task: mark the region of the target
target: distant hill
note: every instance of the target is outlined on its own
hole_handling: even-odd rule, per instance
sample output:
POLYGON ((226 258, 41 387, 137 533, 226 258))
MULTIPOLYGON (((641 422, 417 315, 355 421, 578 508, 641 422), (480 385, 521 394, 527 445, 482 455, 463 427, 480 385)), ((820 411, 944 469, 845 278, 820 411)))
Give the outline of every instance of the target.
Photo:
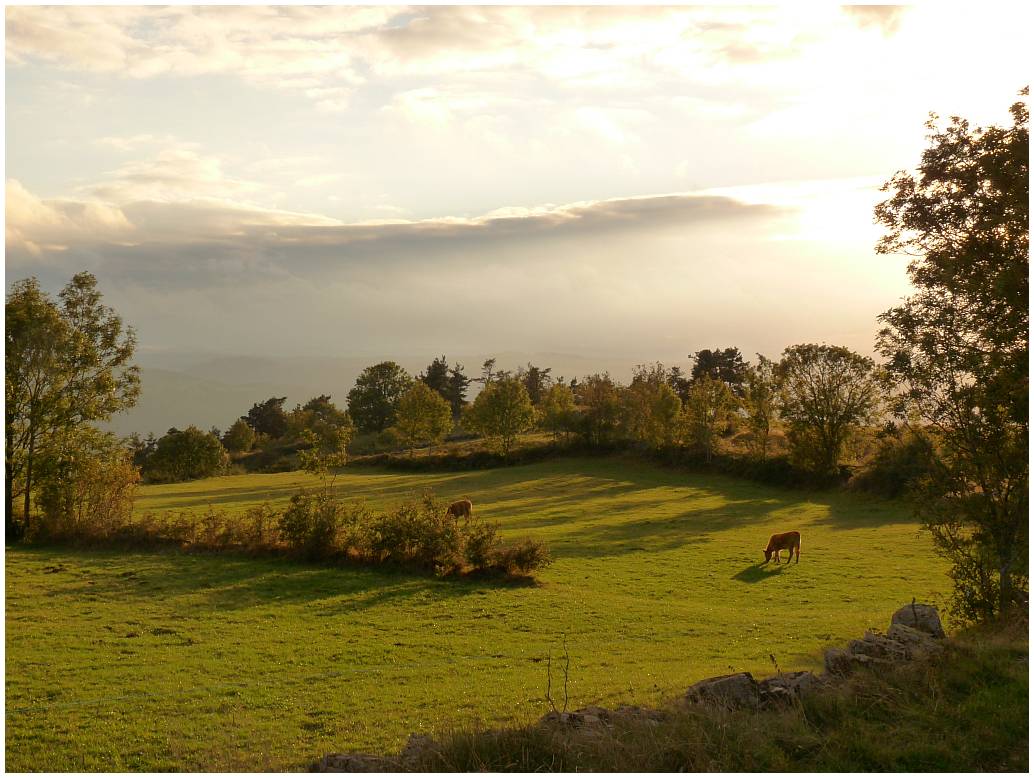
MULTIPOLYGON (((330 394, 335 402, 344 408, 347 394, 364 368, 384 359, 393 359, 413 375, 423 371, 436 355, 368 357, 327 357, 220 355, 178 352, 173 354, 142 354, 140 358, 142 389, 140 399, 136 407, 113 418, 107 427, 121 436, 133 433, 161 435, 172 426, 183 428, 191 423, 206 430, 214 425, 223 430, 256 403, 273 396, 287 396, 285 407, 290 408, 320 394, 330 394)), ((607 370, 617 380, 627 383, 636 364, 651 360, 614 357, 594 357, 554 353, 500 352, 496 354, 446 355, 451 365, 459 362, 471 378, 479 376, 484 359, 496 356, 496 369, 513 370, 530 362, 542 368, 552 368, 552 377, 569 379, 607 370)), ((480 385, 472 384, 467 398, 475 397, 480 385)), ((688 371, 690 362, 684 359, 676 362, 688 371)))
POLYGON ((104 426, 119 435, 127 435, 135 431, 144 436, 150 432, 160 436, 173 426, 183 428, 191 424, 206 430, 214 425, 224 430, 255 403, 273 396, 287 396, 289 404, 301 402, 318 393, 304 386, 258 382, 226 383, 181 372, 144 367, 141 370, 141 396, 135 407, 114 417, 104 426))

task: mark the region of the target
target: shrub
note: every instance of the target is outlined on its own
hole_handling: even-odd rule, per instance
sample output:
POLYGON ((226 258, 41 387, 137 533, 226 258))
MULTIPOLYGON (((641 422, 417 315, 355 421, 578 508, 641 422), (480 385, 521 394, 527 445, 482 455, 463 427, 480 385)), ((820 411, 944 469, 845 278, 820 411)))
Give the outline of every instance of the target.
POLYGON ((312 492, 302 490, 291 497, 290 504, 279 520, 279 527, 281 535, 288 547, 309 559, 319 559, 332 556, 341 550, 338 540, 339 532, 343 525, 344 504, 333 499, 326 491, 312 492))
POLYGON ((38 536, 54 539, 101 539, 113 536, 131 520, 133 503, 140 475, 131 461, 131 454, 118 444, 112 436, 90 431, 78 436, 74 454, 50 459, 42 477, 38 501, 44 520, 34 528, 38 536))
POLYGON ((552 560, 546 545, 541 541, 529 538, 499 549, 492 555, 493 566, 512 575, 527 575, 550 564, 552 560))
POLYGON ((493 565, 493 555, 500 542, 498 534, 498 525, 485 523, 473 518, 468 518, 463 525, 462 533, 465 537, 464 553, 467 564, 475 570, 487 570, 493 565))
POLYGON ((863 470, 851 480, 850 486, 890 498, 903 497, 917 481, 930 473, 931 462, 929 442, 916 434, 895 430, 892 434, 884 435, 877 444, 876 451, 863 470))
POLYGON ((448 515, 446 504, 428 493, 420 501, 404 503, 394 510, 375 519, 372 529, 373 533, 372 552, 382 560, 414 564, 423 569, 432 570, 439 575, 444 575, 462 570, 464 559, 461 526, 454 518, 448 515))
POLYGON ((144 468, 144 474, 150 482, 171 482, 195 479, 214 475, 223 471, 228 463, 227 453, 219 439, 210 433, 205 432, 194 426, 190 426, 185 430, 172 429, 158 441, 156 449, 146 462, 144 468))

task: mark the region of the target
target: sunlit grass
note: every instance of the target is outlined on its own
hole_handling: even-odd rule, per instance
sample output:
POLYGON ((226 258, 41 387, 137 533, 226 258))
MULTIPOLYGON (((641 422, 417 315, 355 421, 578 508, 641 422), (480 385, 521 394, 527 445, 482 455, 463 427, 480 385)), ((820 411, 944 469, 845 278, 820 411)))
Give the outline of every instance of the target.
MULTIPOLYGON (((7 763, 10 770, 298 769, 327 751, 395 749, 409 733, 471 721, 530 720, 545 711, 546 654, 558 655, 565 633, 571 656, 570 705, 654 702, 705 676, 736 670, 769 672, 771 652, 783 668, 817 668, 823 646, 855 637, 868 626, 886 627, 891 611, 913 597, 938 603, 949 589, 943 566, 902 505, 842 493, 786 491, 718 476, 688 475, 622 459, 570 459, 488 471, 414 474, 348 469, 334 481, 339 493, 385 506, 430 487, 446 498, 470 497, 481 517, 500 522, 507 537, 533 536, 547 541, 556 560, 534 586, 426 578, 361 569, 337 569, 229 556, 10 548, 7 555, 7 763), (802 531, 801 564, 782 567, 758 565, 769 534, 789 529, 802 531)), ((309 477, 288 473, 231 477, 143 488, 138 511, 239 509, 268 500, 282 502, 309 477)))

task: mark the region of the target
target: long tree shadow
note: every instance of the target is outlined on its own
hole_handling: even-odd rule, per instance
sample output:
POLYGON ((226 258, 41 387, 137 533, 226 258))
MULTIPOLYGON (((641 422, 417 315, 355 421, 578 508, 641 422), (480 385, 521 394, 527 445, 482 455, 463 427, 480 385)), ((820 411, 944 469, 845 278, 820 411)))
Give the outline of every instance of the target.
POLYGON ((401 570, 354 566, 311 565, 288 560, 244 557, 231 553, 186 553, 175 550, 159 551, 68 550, 43 548, 27 550, 38 557, 45 573, 54 571, 54 588, 42 595, 55 597, 70 596, 85 600, 151 601, 157 598, 189 597, 189 608, 225 612, 261 606, 277 606, 301 603, 317 605, 327 615, 361 611, 395 601, 445 601, 478 594, 497 587, 535 586, 531 581, 487 578, 433 578, 401 570))

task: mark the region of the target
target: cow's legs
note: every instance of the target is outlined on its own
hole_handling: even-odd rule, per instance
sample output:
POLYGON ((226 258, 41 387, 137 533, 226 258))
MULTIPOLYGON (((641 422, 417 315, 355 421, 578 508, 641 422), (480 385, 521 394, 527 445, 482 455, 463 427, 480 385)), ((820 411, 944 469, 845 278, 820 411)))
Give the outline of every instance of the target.
POLYGON ((776 549, 775 554, 775 560, 777 564, 781 563, 781 559, 780 555, 781 551, 780 549, 776 549))

